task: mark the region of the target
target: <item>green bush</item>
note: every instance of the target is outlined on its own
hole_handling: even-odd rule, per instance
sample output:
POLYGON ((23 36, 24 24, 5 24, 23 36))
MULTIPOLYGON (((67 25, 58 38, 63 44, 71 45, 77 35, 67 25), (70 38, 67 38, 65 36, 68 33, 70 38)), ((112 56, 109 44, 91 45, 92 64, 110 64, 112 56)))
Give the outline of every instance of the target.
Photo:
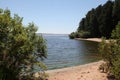
POLYGON ((74 32, 72 32, 69 36, 70 40, 71 39, 77 38, 74 36, 77 34, 74 32))
POLYGON ((108 73, 114 75, 116 79, 116 80, 120 80, 120 21, 117 26, 116 24, 116 28, 117 29, 113 30, 111 40, 108 41, 110 42, 106 42, 104 39, 100 45, 99 49, 101 54, 101 56, 108 66, 108 73))
MULTIPOLYGON (((24 25, 23 27, 22 20, 24 18, 20 18, 18 15, 14 15, 12 18, 11 15, 10 10, 4 10, 0 9, 0 80, 20 80, 22 76, 25 76, 27 74, 31 74, 31 71, 33 71, 35 65, 41 67, 39 68, 43 69, 43 63, 40 61, 37 60, 43 59, 47 57, 46 50, 46 44, 42 36, 38 36, 36 33, 37 29, 33 23, 29 23, 29 25, 25 27, 24 25)), ((26 77, 27 79, 27 76, 26 77)))
POLYGON ((79 38, 89 38, 90 37, 90 33, 85 31, 80 31, 78 32, 72 32, 69 36, 70 39, 79 38))
POLYGON ((89 38, 90 37, 90 33, 86 31, 79 31, 81 32, 77 32, 79 33, 79 37, 82 38, 89 38))

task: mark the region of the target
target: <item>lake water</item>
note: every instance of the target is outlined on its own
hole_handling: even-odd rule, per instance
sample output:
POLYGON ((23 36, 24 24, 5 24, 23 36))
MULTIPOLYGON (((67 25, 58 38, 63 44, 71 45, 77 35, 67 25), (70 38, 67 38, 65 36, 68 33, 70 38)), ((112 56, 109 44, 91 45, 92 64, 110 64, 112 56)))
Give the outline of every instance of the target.
POLYGON ((46 40, 48 49, 48 58, 44 60, 44 62, 47 66, 49 71, 51 69, 56 69, 61 68, 73 66, 84 64, 92 62, 97 61, 99 60, 98 47, 98 43, 96 42, 84 41, 74 40, 68 39, 70 38, 66 35, 43 35, 46 40))

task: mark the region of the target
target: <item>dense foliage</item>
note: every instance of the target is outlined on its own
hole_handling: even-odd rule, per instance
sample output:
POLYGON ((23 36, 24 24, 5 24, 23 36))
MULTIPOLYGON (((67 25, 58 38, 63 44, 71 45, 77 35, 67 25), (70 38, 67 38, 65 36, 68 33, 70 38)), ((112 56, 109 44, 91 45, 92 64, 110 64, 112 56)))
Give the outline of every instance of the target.
MULTIPOLYGON (((110 38, 112 30, 115 29, 115 24, 116 26, 119 20, 120 22, 120 0, 114 0, 116 1, 108 0, 104 5, 100 5, 96 8, 94 10, 94 8, 87 13, 85 18, 82 18, 82 19, 79 24, 79 26, 76 32, 73 33, 78 34, 79 32, 79 37, 83 37, 84 39, 84 36, 81 36, 81 31, 83 32, 87 32, 90 34, 87 36, 85 35, 86 38, 89 37, 87 38, 92 37, 103 37, 110 38)), ((75 37, 76 39, 76 36, 75 37)))
POLYGON ((106 63, 107 67, 103 66, 103 67, 107 69, 108 74, 113 75, 114 75, 116 79, 114 80, 120 80, 120 22, 119 22, 115 29, 114 31, 113 29, 112 36, 111 37, 115 39, 112 39, 108 42, 107 43, 104 39, 103 41, 100 45, 100 50, 99 48, 102 57, 106 63))
POLYGON ((24 18, 19 17, 18 15, 14 15, 14 17, 11 17, 11 13, 10 10, 5 9, 7 10, 0 9, 0 80, 32 80, 32 72, 34 68, 34 66, 38 66, 42 69, 41 70, 45 67, 43 63, 41 61, 43 60, 40 60, 46 58, 46 44, 42 36, 38 36, 36 33, 37 29, 33 23, 29 23, 29 25, 25 27, 24 25, 23 27, 22 20, 24 18), (30 74, 31 76, 29 76, 30 74), (27 79, 28 78, 30 79, 27 79))

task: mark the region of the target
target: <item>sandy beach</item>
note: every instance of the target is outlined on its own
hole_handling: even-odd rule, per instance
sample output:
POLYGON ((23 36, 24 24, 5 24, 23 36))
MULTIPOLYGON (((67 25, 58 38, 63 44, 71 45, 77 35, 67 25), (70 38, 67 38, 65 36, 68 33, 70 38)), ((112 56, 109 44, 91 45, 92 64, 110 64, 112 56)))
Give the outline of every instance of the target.
MULTIPOLYGON (((90 63, 82 65, 76 66, 65 68, 52 70, 44 71, 49 74, 49 76, 48 80, 109 80, 107 78, 107 74, 105 73, 101 73, 99 70, 99 66, 103 63, 105 62, 101 60, 101 61, 90 63)), ((85 40, 90 41, 101 42, 101 39, 99 38, 87 38, 89 39, 75 38, 78 40, 85 40)), ((38 76, 37 74, 36 76, 38 76)))
POLYGON ((92 41, 97 42, 101 42, 103 40, 100 38, 85 38, 87 39, 83 38, 74 38, 77 40, 81 40, 92 41))
MULTIPOLYGON (((88 41, 101 42, 102 42, 102 39, 100 38, 74 38, 77 40, 81 40, 88 41)), ((107 43, 109 43, 109 40, 106 40, 107 43)))
MULTIPOLYGON (((105 62, 102 61, 97 61, 99 62, 95 62, 83 65, 72 67, 60 69, 50 70, 49 70, 45 72, 49 74, 49 76, 48 80, 109 80, 107 78, 107 74, 103 73, 102 73, 98 70, 100 65, 105 62)), ((101 42, 102 41, 101 38, 90 38, 86 39, 80 38, 75 38, 78 40, 85 40, 90 41, 101 42)))
POLYGON ((102 61, 97 61, 99 62, 95 62, 83 65, 72 67, 60 69, 50 70, 45 72, 49 74, 49 76, 48 80, 109 80, 107 78, 107 74, 103 73, 102 73, 97 69, 99 69, 99 65, 105 62, 102 61))

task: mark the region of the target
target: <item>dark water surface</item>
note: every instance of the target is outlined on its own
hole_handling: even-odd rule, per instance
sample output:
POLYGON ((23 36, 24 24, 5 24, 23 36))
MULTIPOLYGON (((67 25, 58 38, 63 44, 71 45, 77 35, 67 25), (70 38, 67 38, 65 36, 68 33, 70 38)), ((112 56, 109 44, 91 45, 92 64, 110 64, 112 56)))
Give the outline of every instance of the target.
POLYGON ((84 41, 74 40, 68 39, 70 38, 66 35, 43 35, 46 40, 48 49, 48 58, 44 60, 44 63, 47 65, 48 69, 56 69, 66 67, 74 66, 82 64, 84 64, 92 62, 97 61, 99 60, 98 49, 98 43, 96 42, 84 41))

